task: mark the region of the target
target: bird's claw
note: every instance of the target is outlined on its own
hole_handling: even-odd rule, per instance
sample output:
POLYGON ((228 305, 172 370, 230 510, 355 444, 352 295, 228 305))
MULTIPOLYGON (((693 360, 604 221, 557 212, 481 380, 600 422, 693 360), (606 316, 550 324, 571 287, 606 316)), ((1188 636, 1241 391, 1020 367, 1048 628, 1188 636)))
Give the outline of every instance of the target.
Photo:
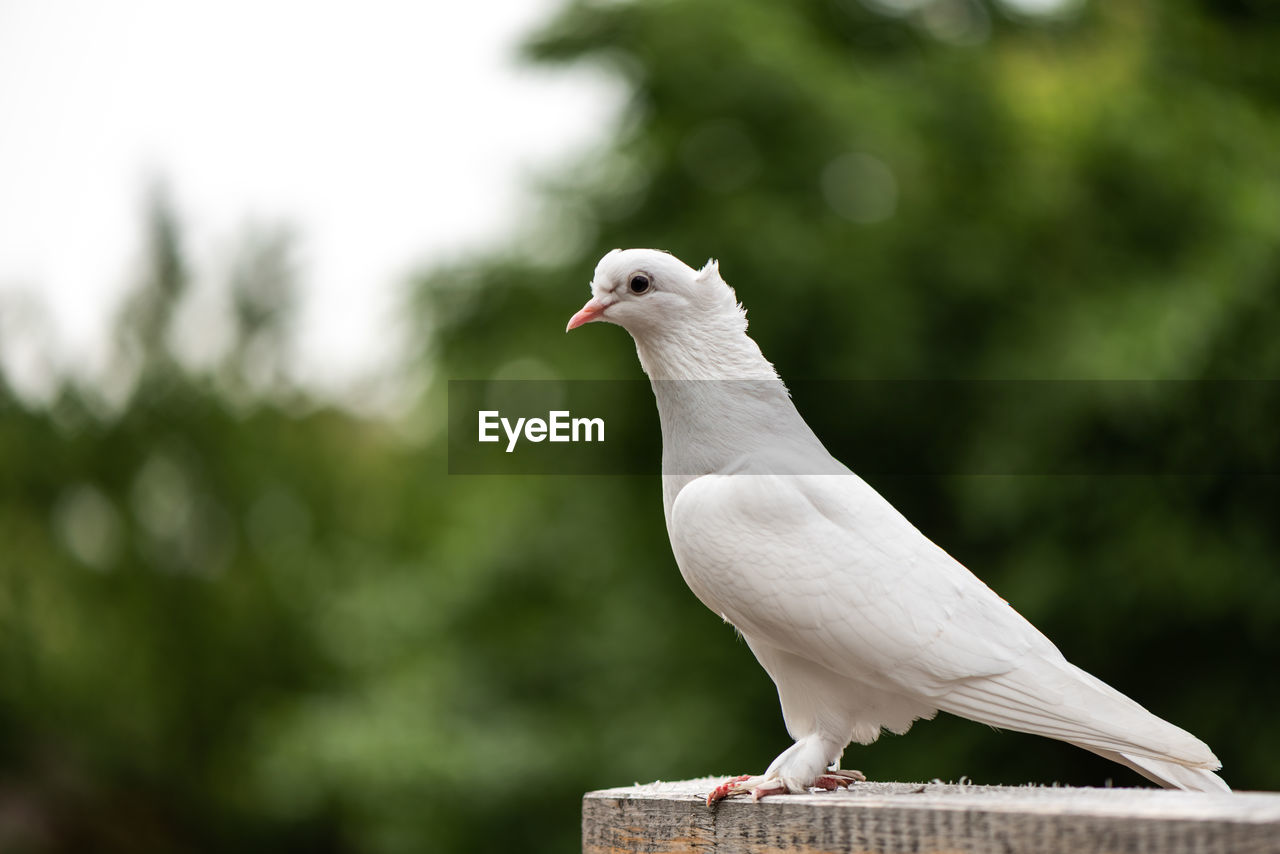
MULTIPOLYGON (((737 795, 750 794, 754 803, 767 796, 789 793, 787 785, 778 779, 772 779, 762 776, 741 775, 729 779, 712 790, 707 796, 706 802, 709 807, 722 800, 737 795)), ((865 782, 865 777, 861 772, 854 770, 830 770, 816 777, 809 787, 831 791, 849 787, 855 782, 865 782)))
POLYGON ((866 777, 858 770, 840 770, 829 770, 815 778, 812 787, 830 791, 840 788, 848 788, 855 782, 866 782, 866 777))
POLYGON ((783 781, 762 776, 741 775, 730 779, 714 789, 707 797, 707 805, 711 806, 723 799, 737 795, 749 794, 754 802, 766 796, 789 793, 783 781))
POLYGON ((750 779, 750 775, 741 775, 729 779, 712 790, 707 796, 706 803, 708 807, 723 799, 732 795, 740 793, 739 788, 740 784, 750 779))

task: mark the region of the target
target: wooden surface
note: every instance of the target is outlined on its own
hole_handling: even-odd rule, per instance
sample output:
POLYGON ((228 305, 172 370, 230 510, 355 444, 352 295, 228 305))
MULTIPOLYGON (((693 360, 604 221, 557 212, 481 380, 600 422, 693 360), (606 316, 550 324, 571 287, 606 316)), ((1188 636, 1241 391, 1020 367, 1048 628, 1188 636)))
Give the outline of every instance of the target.
POLYGON ((759 804, 738 798, 707 808, 705 794, 725 778, 651 784, 589 792, 583 800, 583 851, 592 854, 694 852, 701 854, 848 852, 1016 852, 1162 854, 1280 854, 1280 793, 1203 794, 1151 789, 1100 789, 885 783, 857 783, 851 790, 764 798, 759 804))

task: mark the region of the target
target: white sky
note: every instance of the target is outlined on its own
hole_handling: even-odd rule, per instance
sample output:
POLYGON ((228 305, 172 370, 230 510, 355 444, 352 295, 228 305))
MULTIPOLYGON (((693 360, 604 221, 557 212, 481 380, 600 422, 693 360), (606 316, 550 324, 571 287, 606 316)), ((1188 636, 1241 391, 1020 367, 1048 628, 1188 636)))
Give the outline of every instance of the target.
POLYGON ((165 178, 184 224, 193 268, 198 275, 215 276, 228 246, 248 221, 286 222, 298 230, 304 307, 300 328, 299 372, 314 387, 338 390, 387 362, 389 328, 409 270, 494 240, 517 224, 523 178, 534 168, 564 162, 606 134, 620 101, 620 91, 590 71, 552 72, 517 66, 512 54, 521 37, 555 10, 555 0, 305 2, 301 0, 113 0, 0 0, 0 306, 19 293, 35 294, 52 309, 51 329, 28 324, 24 351, 13 319, 0 325, 0 349, 20 383, 36 394, 44 372, 61 367, 89 375, 103 361, 107 329, 140 257, 144 201, 152 179, 165 178), (56 365, 42 367, 32 342, 54 354, 56 365))

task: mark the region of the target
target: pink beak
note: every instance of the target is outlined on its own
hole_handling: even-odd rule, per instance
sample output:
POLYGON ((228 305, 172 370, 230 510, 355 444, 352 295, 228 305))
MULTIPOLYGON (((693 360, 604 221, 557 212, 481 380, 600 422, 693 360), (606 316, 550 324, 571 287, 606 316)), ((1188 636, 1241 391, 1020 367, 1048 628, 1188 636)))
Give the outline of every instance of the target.
POLYGON ((577 313, 572 316, 567 325, 566 332, 570 331, 587 323, 603 319, 603 313, 608 306, 593 297, 577 313))

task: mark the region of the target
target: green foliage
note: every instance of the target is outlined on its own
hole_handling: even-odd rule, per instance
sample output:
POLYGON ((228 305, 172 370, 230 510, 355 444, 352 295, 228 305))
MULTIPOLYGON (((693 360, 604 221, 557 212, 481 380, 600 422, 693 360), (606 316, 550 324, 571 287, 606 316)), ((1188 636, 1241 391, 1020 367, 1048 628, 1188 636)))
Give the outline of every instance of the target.
MULTIPOLYGON (((423 348, 407 371, 432 379, 414 419, 389 425, 326 407, 289 388, 280 367, 293 297, 287 232, 259 234, 232 269, 236 351, 211 373, 192 372, 170 354, 173 315, 189 276, 174 215, 157 202, 148 271, 120 322, 112 395, 69 383, 48 407, 28 404, 0 385, 0 848, 34 850, 573 850, 582 790, 643 780, 760 770, 787 742, 772 686, 742 643, 683 587, 665 539, 656 477, 469 477, 445 475, 446 379, 640 377, 627 335, 600 325, 561 335, 597 257, 613 246, 662 246, 694 264, 712 255, 751 312, 753 334, 786 379, 1258 379, 1280 372, 1280 67, 1273 48, 1280 23, 1261 1, 1092 4, 1064 19, 1023 19, 971 0, 938 0, 896 17, 849 0, 571 3, 529 43, 533 62, 597 64, 626 81, 630 97, 606 143, 570 172, 544 178, 545 215, 506 250, 424 274, 412 293, 423 348)), ((1050 635, 1073 660, 1206 740, 1236 788, 1277 788, 1280 588, 1277 479, 1206 469, 1193 476, 873 476, 872 484, 1050 635)), ((871 420, 842 401, 806 398, 800 404, 846 460, 860 453, 852 438, 871 428, 887 459, 911 459, 930 428, 955 438, 928 450, 937 472, 1003 471, 1036 454, 1107 461, 1178 456, 1177 438, 1113 420, 1103 401, 1040 395, 1031 419, 1055 429, 1023 436, 977 387, 921 425, 890 405, 871 420)), ((846 762, 877 778, 1137 784, 1129 772, 1070 747, 943 718, 849 754, 846 762)), ((1152 410, 1217 416, 1245 441, 1244 458, 1274 463, 1274 418, 1258 407, 1204 409, 1195 382, 1148 384, 1152 410)))

